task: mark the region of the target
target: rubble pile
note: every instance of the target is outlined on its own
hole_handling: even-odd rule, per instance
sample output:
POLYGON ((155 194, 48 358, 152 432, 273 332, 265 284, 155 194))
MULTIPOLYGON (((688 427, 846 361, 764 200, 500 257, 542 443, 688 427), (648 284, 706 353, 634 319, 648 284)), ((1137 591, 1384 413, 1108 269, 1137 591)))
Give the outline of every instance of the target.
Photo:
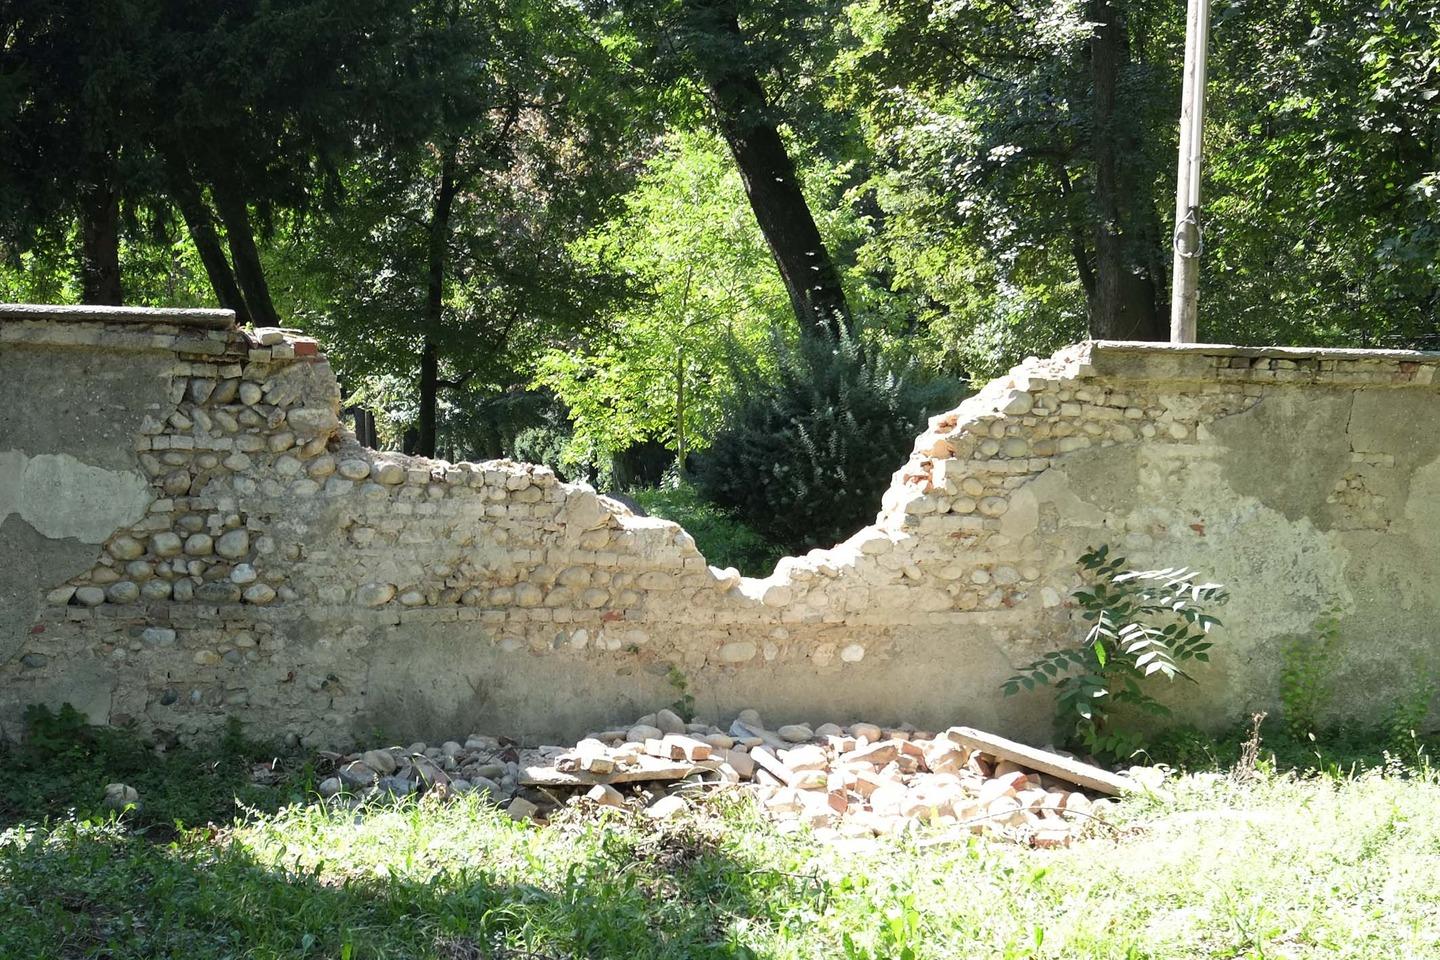
POLYGON ((342 755, 322 754, 335 771, 319 785, 320 794, 357 802, 374 796, 453 795, 482 790, 517 818, 542 819, 562 805, 577 803, 643 808, 645 815, 661 820, 685 809, 695 795, 712 790, 748 790, 768 817, 794 829, 806 824, 825 837, 884 835, 930 828, 993 834, 1039 846, 1065 846, 1099 822, 1109 801, 1096 794, 1121 794, 1137 788, 1134 782, 1060 753, 1035 749, 961 726, 940 733, 857 722, 847 726, 791 724, 768 730, 754 710, 745 710, 725 729, 662 710, 627 727, 597 732, 572 745, 526 748, 513 741, 478 734, 435 747, 421 743, 342 755))

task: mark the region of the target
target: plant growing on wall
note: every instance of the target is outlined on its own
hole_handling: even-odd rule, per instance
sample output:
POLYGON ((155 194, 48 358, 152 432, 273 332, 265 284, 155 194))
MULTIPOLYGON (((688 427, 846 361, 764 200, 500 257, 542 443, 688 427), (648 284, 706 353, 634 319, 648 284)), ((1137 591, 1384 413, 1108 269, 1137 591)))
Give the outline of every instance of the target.
POLYGON ((1313 739, 1319 724, 1319 716, 1330 693, 1328 673, 1339 641, 1340 608, 1333 604, 1313 624, 1313 636, 1298 638, 1285 646, 1280 677, 1280 693, 1287 730, 1296 740, 1313 739))
POLYGON ((1115 758, 1132 755, 1144 742, 1140 732, 1118 730, 1112 725, 1111 709, 1120 704, 1153 716, 1169 716, 1170 710, 1142 688, 1142 681, 1156 674, 1193 680, 1180 666, 1188 660, 1209 661, 1210 633, 1221 622, 1207 610, 1226 602, 1228 595, 1220 584, 1200 582, 1197 572, 1184 568, 1129 570, 1124 557, 1112 556, 1108 545, 1089 550, 1077 563, 1088 582, 1074 592, 1074 599, 1089 627, 1081 645, 1047 653, 1001 684, 1006 696, 1052 683, 1056 692, 1057 723, 1093 754, 1115 758))

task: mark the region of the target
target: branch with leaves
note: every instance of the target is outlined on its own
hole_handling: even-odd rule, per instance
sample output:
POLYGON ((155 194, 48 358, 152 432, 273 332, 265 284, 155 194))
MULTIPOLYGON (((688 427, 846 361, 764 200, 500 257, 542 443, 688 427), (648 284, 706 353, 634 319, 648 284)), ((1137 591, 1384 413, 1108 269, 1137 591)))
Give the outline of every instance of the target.
POLYGON ((1141 688, 1141 681, 1156 674, 1193 680, 1180 665, 1188 661, 1208 662, 1212 645, 1209 631, 1222 623, 1207 609, 1225 603, 1229 596, 1221 585, 1202 581, 1198 573, 1185 567, 1127 571, 1125 558, 1111 555, 1108 545, 1084 553, 1077 564, 1090 582, 1072 595, 1089 627, 1081 645, 1048 653, 1027 665, 1001 685, 1006 696, 1052 684, 1056 690, 1057 723, 1092 753, 1119 758, 1133 754, 1143 740, 1137 731, 1115 731, 1110 722, 1111 704, 1123 704, 1153 716, 1169 716, 1169 709, 1141 688))

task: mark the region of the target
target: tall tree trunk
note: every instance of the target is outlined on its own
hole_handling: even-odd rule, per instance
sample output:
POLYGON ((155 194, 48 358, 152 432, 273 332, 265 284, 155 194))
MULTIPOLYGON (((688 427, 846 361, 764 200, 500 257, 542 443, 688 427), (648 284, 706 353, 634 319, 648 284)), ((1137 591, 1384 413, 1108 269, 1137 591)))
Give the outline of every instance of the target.
POLYGON ((439 347, 433 338, 428 335, 424 338, 420 359, 420 414, 416 449, 415 453, 421 456, 432 457, 436 455, 439 358, 439 347))
POLYGON ((1090 0, 1089 17, 1095 26, 1089 47, 1093 93, 1092 144, 1094 152, 1096 205, 1094 291, 1090 320, 1091 335, 1101 339, 1158 340, 1168 337, 1168 327, 1160 312, 1153 256, 1135 254, 1147 231, 1131 221, 1126 213, 1149 202, 1149 197, 1131 195, 1139 185, 1124 166, 1138 156, 1138 151, 1128 149, 1121 131, 1125 122, 1117 113, 1117 98, 1120 76, 1129 61, 1128 27, 1117 0, 1090 0))
POLYGON ((182 155, 177 150, 167 149, 162 152, 170 194, 180 211, 206 272, 220 307, 235 310, 237 322, 243 325, 253 321, 244 301, 230 265, 224 253, 210 210, 206 204, 199 184, 195 180, 182 155))
POLYGON ((1085 294, 1088 308, 1093 306, 1096 296, 1096 285, 1090 252, 1087 244, 1083 213, 1077 207, 1072 179, 1062 160, 1055 160, 1054 167, 1066 212, 1067 227, 1071 244, 1071 252, 1078 278, 1085 294))
POLYGON ((81 261, 82 301, 87 304, 121 305, 123 301, 119 257, 119 196, 112 183, 107 180, 84 188, 81 198, 81 261))
POLYGON ((692 46, 705 84, 710 91, 719 128, 736 162, 754 215, 775 261, 803 332, 832 337, 851 326, 851 315, 836 268, 806 202, 792 160, 779 133, 764 89, 747 53, 746 42, 739 26, 737 0, 686 0, 689 23, 700 39, 692 46))
POLYGON ((235 311, 235 321, 246 325, 253 320, 238 285, 215 228, 215 217, 210 216, 210 207, 204 203, 204 195, 179 150, 169 149, 161 151, 171 198, 179 209, 206 275, 221 307, 235 311))
POLYGON ((362 411, 365 428, 365 438, 363 445, 372 449, 379 449, 379 442, 374 413, 367 409, 362 411))
POLYGON ((265 280, 254 238, 247 202, 226 176, 217 176, 212 184, 212 195, 226 232, 236 279, 250 318, 258 326, 279 326, 280 322, 265 280))
POLYGON ((420 418, 417 453, 422 456, 433 457, 436 449, 437 433, 437 408, 439 381, 439 354, 450 223, 454 200, 457 190, 457 166, 454 147, 448 144, 443 153, 439 180, 436 187, 427 245, 427 292, 423 318, 424 337, 421 358, 420 381, 420 418))

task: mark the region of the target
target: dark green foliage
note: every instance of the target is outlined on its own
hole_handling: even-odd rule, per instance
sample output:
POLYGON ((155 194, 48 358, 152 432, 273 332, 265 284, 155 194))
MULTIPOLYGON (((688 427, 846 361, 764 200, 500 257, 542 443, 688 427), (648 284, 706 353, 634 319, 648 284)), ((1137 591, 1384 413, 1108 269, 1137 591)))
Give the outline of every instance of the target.
POLYGON ((536 351, 582 333, 622 286, 601 265, 579 262, 569 245, 592 227, 628 179, 614 155, 637 114, 609 81, 615 64, 578 9, 552 0, 475 0, 462 4, 436 4, 412 20, 411 52, 422 65, 413 79, 413 120, 394 136, 368 139, 357 157, 339 171, 344 198, 324 215, 296 221, 280 266, 293 319, 332 344, 329 356, 344 376, 358 380, 396 375, 409 385, 416 403, 417 453, 431 457, 459 440, 443 434, 443 408, 527 382, 536 351))
POLYGON ((567 410, 547 391, 516 388, 497 393, 473 390, 459 402, 449 405, 443 410, 442 435, 446 441, 443 450, 447 459, 476 461, 505 458, 555 467, 558 462, 558 450, 568 432, 567 410), (562 435, 558 442, 539 439, 557 434, 562 435))
POLYGON ((694 457, 695 482, 702 495, 793 553, 840 543, 874 518, 892 473, 901 466, 927 416, 952 403, 960 391, 954 381, 915 379, 912 366, 892 364, 864 348, 860 339, 843 334, 835 342, 806 336, 790 343, 777 331, 772 335, 766 368, 747 358, 730 359, 737 389, 711 447, 694 457))
POLYGON ((1432 0, 1410 0, 1379 4, 1356 0, 1271 0, 1222 6, 1215 31, 1215 107, 1206 140, 1217 144, 1207 157, 1210 225, 1201 285, 1210 342, 1264 343, 1309 342, 1432 348, 1440 345, 1440 34, 1436 29, 1440 6, 1432 0))
POLYGON ((648 513, 680 524, 695 540, 697 546, 710 565, 721 567, 734 567, 747 576, 767 576, 785 551, 783 547, 766 539, 758 530, 740 521, 714 505, 702 500, 694 487, 683 482, 647 489, 634 490, 629 493, 648 513))
POLYGON ((276 320, 254 242, 269 234, 276 210, 313 210, 336 186, 334 170, 364 136, 397 127, 393 119, 417 115, 399 48, 413 7, 398 0, 257 0, 84 3, 74 0, 12 0, 0 7, 0 263, 29 270, 20 253, 41 253, 51 265, 70 260, 86 280, 80 295, 92 302, 119 302, 122 265, 126 292, 172 303, 178 287, 194 289, 198 264, 171 256, 187 226, 219 302, 263 323, 276 320), (89 260, 97 255, 114 261, 106 291, 95 290, 89 260), (154 276, 156 258, 167 260, 168 283, 137 288, 131 272, 154 276), (83 249, 63 255, 59 243, 83 249))
POLYGON ((1335 667, 1335 658, 1339 637, 1339 608, 1333 606, 1320 616, 1313 625, 1313 635, 1298 638, 1286 644, 1283 650, 1280 680, 1280 692, 1284 721, 1292 737, 1299 740, 1314 734, 1319 728, 1319 719, 1326 706, 1331 690, 1330 680, 1335 667))
POLYGON ((129 733, 111 728, 90 726, 83 715, 66 703, 57 712, 38 705, 26 710, 27 735, 14 747, 0 746, 0 765, 7 773, 0 781, 0 822, 58 817, 71 810, 83 816, 104 816, 102 800, 107 783, 123 782, 137 789, 143 805, 131 822, 164 826, 227 822, 240 813, 237 804, 272 810, 281 803, 301 799, 308 784, 308 770, 290 761, 287 785, 266 787, 252 782, 251 765, 276 760, 278 752, 246 739, 234 721, 215 743, 201 747, 160 750, 129 733))
MULTIPOLYGON (((1261 726, 1259 765, 1263 770, 1307 776, 1320 775, 1341 778, 1373 770, 1396 772, 1396 758, 1410 765, 1411 774, 1424 769, 1440 746, 1440 737, 1413 729, 1398 730, 1395 723, 1415 701, 1402 697, 1377 723, 1348 723, 1294 737, 1284 717, 1266 717, 1261 726)), ((1182 772, 1228 771, 1239 761, 1244 742, 1249 738, 1248 724, 1239 724, 1216 731, 1204 731, 1188 724, 1169 727, 1148 738, 1142 752, 1145 763, 1167 765, 1182 772)))
POLYGON ((1190 679, 1180 665, 1188 660, 1209 661, 1209 630, 1221 622, 1205 611, 1207 606, 1223 604, 1229 598, 1220 584, 1198 582, 1198 575, 1189 569, 1127 570, 1125 558, 1111 555, 1107 545, 1083 554, 1077 564, 1091 582, 1073 595, 1090 628, 1080 646, 1054 651, 1034 661, 1001 686, 1007 696, 1053 683, 1056 691, 1057 724, 1074 740, 1096 755, 1114 758, 1130 757, 1145 743, 1142 732, 1117 730, 1111 723, 1112 705, 1120 704, 1144 714, 1167 718, 1170 709, 1141 688, 1141 681, 1155 674, 1190 679))

